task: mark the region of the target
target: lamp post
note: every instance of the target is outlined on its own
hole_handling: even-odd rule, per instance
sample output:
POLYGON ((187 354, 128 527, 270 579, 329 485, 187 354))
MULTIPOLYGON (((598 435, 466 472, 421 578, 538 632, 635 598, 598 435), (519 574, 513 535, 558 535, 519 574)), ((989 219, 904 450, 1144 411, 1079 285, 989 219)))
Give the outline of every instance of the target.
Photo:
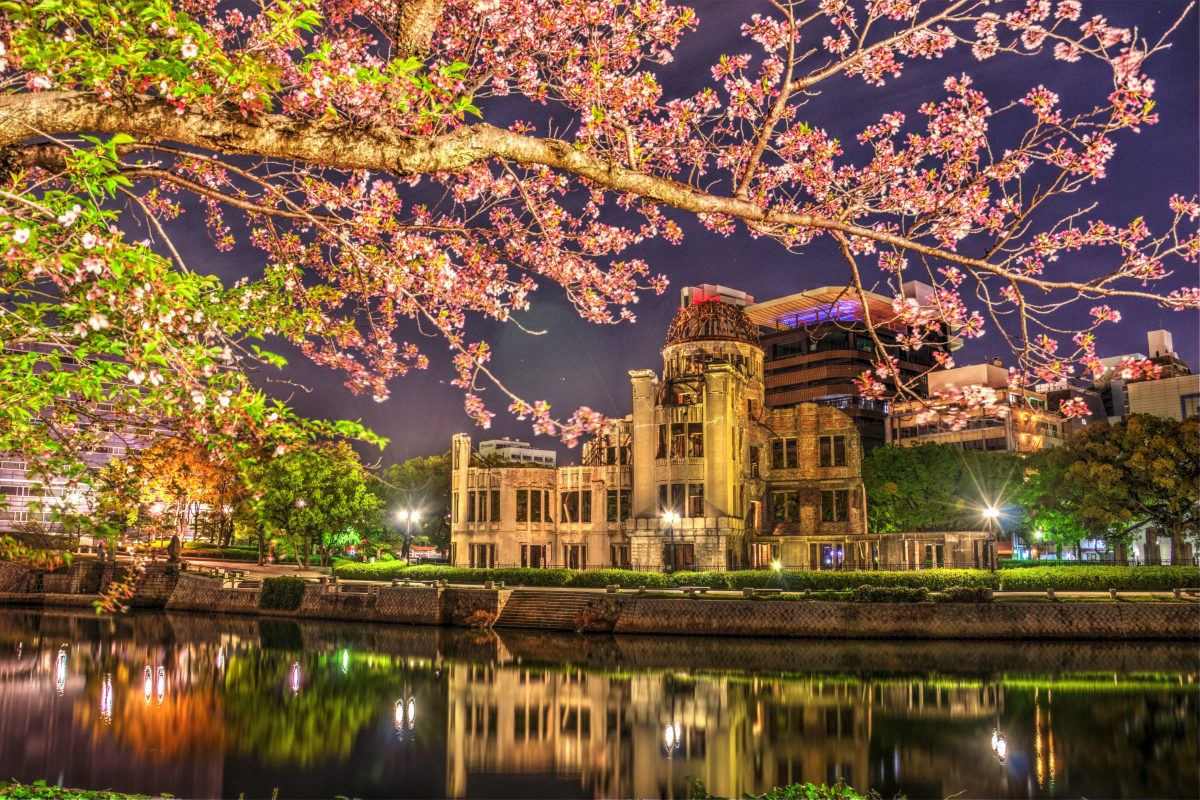
MULTIPOLYGON (((987 520, 989 531, 992 531, 993 521, 998 519, 1000 511, 994 507, 990 506, 983 511, 983 515, 987 520)), ((991 571, 995 573, 995 565, 997 554, 995 539, 993 539, 992 550, 992 556, 990 560, 991 571)))
MULTIPOLYGON (((303 567, 305 569, 309 568, 310 559, 307 541, 305 541, 305 557, 303 567)), ((307 503, 304 498, 298 498, 294 505, 296 509, 302 510, 306 507, 307 503)), ((297 551, 297 571, 301 571, 301 562, 297 551)), ((291 520, 291 515, 289 512, 289 529, 292 529, 291 520)), ((261 561, 261 553, 260 558, 261 561)))
POLYGON ((406 532, 402 552, 402 556, 405 561, 408 561, 409 545, 411 534, 411 524, 419 519, 419 512, 415 510, 410 511, 406 509, 398 512, 398 517, 401 521, 406 523, 406 532))
POLYGON ((674 537, 674 523, 679 519, 679 515, 671 511, 664 513, 662 518, 667 522, 670 540, 671 554, 671 569, 672 575, 675 570, 677 565, 676 552, 674 537))

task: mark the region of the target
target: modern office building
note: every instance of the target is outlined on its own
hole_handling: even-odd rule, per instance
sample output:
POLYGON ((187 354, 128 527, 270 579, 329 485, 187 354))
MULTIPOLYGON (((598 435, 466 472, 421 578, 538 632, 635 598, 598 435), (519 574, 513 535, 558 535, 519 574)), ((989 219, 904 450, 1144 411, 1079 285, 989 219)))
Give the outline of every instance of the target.
POLYGON ((556 451, 535 449, 530 444, 505 437, 501 439, 482 442, 478 445, 478 451, 481 456, 487 456, 495 454, 508 461, 525 463, 546 466, 556 466, 556 451))
POLYGON ((1200 375, 1180 375, 1180 376, 1128 383, 1125 388, 1128 401, 1128 414, 1148 414, 1161 417, 1182 420, 1200 413, 1200 375))
MULTIPOLYGON (((1101 363, 1107 368, 1104 374, 1095 381, 1092 388, 1100 394, 1110 423, 1115 423, 1132 413, 1159 413, 1156 411, 1135 411, 1130 407, 1129 387, 1134 384, 1174 379, 1192 375, 1189 365, 1181 359, 1173 349, 1173 338, 1170 332, 1163 330, 1147 332, 1148 355, 1139 352, 1101 359, 1101 363), (1127 359, 1142 361, 1147 359, 1161 369, 1156 379, 1137 377, 1124 378, 1118 371, 1119 365, 1127 359)), ((1173 389, 1151 390, 1143 388, 1140 392, 1144 399, 1140 401, 1143 408, 1169 409, 1170 403, 1166 400, 1150 399, 1172 393, 1173 389)), ((1188 395, 1187 387, 1195 384, 1189 380, 1178 383, 1180 394, 1175 396, 1181 404, 1188 395)))
MULTIPOLYGON (((30 523, 36 523, 47 533, 62 533, 55 521, 66 515, 84 514, 90 510, 90 489, 86 483, 69 486, 66 477, 53 477, 47 481, 35 474, 25 460, 0 450, 0 535, 30 523)), ((106 437, 102 437, 81 455, 81 461, 89 472, 98 469, 111 459, 124 457, 128 450, 136 450, 144 445, 143 438, 115 431, 106 437)), ((57 350, 53 346, 39 343, 11 344, 4 349, 15 355, 26 356, 31 353, 51 355, 57 350)), ((97 403, 91 408, 94 413, 103 415, 112 410, 111 403, 97 403)), ((72 359, 59 356, 60 369, 74 369, 72 359)), ((48 360, 38 360, 36 368, 39 374, 52 368, 48 360)))
POLYGON ((887 426, 888 442, 907 446, 928 442, 951 444, 967 450, 1004 450, 1016 452, 1030 452, 1060 444, 1063 436, 1063 421, 1060 414, 1049 409, 1046 395, 1033 390, 1012 388, 1008 384, 1009 373, 998 358, 986 363, 939 371, 929 375, 929 390, 933 399, 927 402, 913 401, 893 404, 887 426), (953 399, 939 398, 938 393, 952 387, 960 390, 966 387, 982 388, 994 393, 995 403, 989 406, 972 409, 963 408, 953 399), (937 418, 929 421, 922 420, 928 405, 938 412, 937 418), (968 418, 964 424, 961 419, 964 415, 968 418))
MULTIPOLYGON (((876 344, 869 331, 872 327, 883 346, 895 345, 898 336, 907 332, 907 327, 897 321, 892 298, 868 292, 863 303, 847 287, 823 287, 745 307, 745 314, 758 326, 764 353, 766 406, 785 409, 806 402, 839 408, 853 419, 865 451, 884 443, 888 400, 896 392, 893 378, 884 379, 886 399, 863 398, 853 379, 877 366, 876 344)), ((923 397, 927 392, 925 373, 938 368, 933 353, 961 348, 961 341, 951 335, 937 334, 922 348, 890 350, 899 361, 900 377, 923 397)), ((934 289, 925 284, 912 280, 902 286, 902 295, 928 307, 934 289)))
POLYGON ((860 469, 862 448, 854 419, 836 407, 805 402, 774 409, 765 403, 763 350, 757 327, 737 305, 748 298, 715 297, 698 302, 686 295, 667 336, 662 376, 650 370, 631 370, 633 414, 584 446, 582 465, 545 470, 488 466, 475 456, 469 435, 457 434, 453 442, 451 561, 458 566, 562 566, 578 569, 600 566, 652 569, 820 568, 888 566, 896 568, 982 560, 987 533, 972 532, 868 535, 860 469))

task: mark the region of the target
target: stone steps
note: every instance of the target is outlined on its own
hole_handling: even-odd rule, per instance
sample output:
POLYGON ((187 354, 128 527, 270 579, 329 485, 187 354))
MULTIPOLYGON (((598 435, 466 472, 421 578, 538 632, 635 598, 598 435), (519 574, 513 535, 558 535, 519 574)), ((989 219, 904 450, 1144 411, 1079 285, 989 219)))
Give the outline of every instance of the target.
POLYGON ((575 616, 586 607, 593 594, 584 592, 568 592, 525 590, 514 590, 509 598, 495 623, 495 627, 521 628, 547 630, 575 630, 575 616))

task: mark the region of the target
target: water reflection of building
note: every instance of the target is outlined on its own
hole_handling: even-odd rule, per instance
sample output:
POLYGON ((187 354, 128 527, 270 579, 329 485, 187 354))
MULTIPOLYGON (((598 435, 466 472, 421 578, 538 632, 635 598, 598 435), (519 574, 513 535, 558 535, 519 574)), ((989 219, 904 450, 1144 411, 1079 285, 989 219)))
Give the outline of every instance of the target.
POLYGON ((996 695, 985 688, 926 685, 912 680, 882 683, 736 680, 725 676, 692 677, 665 672, 616 677, 570 670, 555 671, 517 666, 455 664, 448 667, 447 797, 467 796, 470 773, 509 773, 571 775, 593 796, 678 797, 687 795, 686 775, 703 782, 711 794, 734 797, 796 782, 833 783, 840 779, 864 788, 884 772, 926 773, 931 780, 949 767, 921 749, 916 757, 899 751, 887 769, 871 769, 872 726, 875 716, 989 721, 996 712, 996 695))

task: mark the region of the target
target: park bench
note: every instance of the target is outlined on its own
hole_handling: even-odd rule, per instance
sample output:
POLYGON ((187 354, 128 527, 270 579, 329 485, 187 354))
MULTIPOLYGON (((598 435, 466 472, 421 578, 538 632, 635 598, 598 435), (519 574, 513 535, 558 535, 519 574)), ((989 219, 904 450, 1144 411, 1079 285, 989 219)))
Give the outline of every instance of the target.
POLYGON ((337 584, 338 590, 342 593, 365 594, 371 594, 373 587, 369 584, 346 584, 341 583, 337 584))
POLYGON ((679 587, 681 591, 690 596, 694 596, 696 593, 705 594, 709 591, 710 587, 704 586, 682 586, 684 587, 679 587))
POLYGON ((235 588, 244 589, 262 589, 262 580, 241 580, 236 583, 235 588))
POLYGON ((742 590, 745 596, 764 595, 778 595, 782 593, 782 589, 768 589, 748 587, 742 590))

